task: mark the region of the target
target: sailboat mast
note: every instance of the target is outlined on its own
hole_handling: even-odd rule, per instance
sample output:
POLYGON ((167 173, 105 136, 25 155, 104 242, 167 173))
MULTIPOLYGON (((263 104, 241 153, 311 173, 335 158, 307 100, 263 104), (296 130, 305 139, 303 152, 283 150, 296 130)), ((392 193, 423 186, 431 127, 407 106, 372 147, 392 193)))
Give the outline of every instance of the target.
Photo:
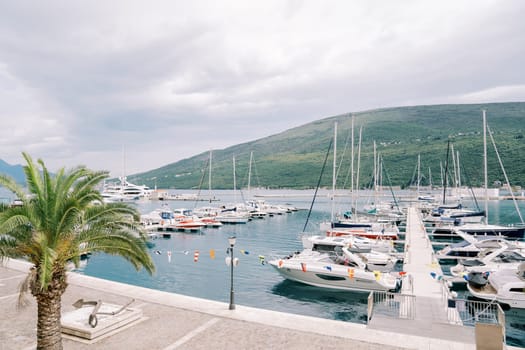
POLYGON ((234 195, 234 199, 235 205, 237 204, 236 189, 236 175, 235 160, 235 156, 233 156, 233 183, 234 195))
POLYGON ((417 192, 419 196, 420 190, 420 177, 421 179, 420 172, 420 154, 418 154, 417 172, 417 192))
POLYGON ((487 146, 486 131, 487 133, 486 126, 486 110, 482 110, 483 116, 483 134, 484 156, 484 181, 485 203, 485 223, 489 224, 488 223, 488 177, 487 156, 487 146))
POLYGON ((445 186, 444 185, 444 177, 443 173, 444 171, 442 161, 440 161, 440 173, 441 183, 441 187, 445 186))
POLYGON ((456 151, 456 159, 458 172, 457 173, 457 178, 458 184, 457 186, 460 190, 461 188, 461 173, 460 162, 459 151, 456 151))
POLYGON ((333 166, 332 187, 332 198, 331 215, 331 222, 335 221, 334 220, 335 208, 335 200, 336 178, 336 171, 337 161, 336 157, 337 145, 337 122, 335 122, 334 125, 334 145, 333 162, 333 166))
POLYGON ((377 197, 377 188, 378 184, 377 173, 378 173, 377 168, 377 157, 376 142, 374 139, 373 144, 373 155, 374 161, 373 166, 374 164, 373 180, 374 192, 374 196, 377 197))
POLYGON ((249 164, 248 181, 248 189, 247 187, 248 193, 250 193, 251 181, 251 173, 252 165, 253 155, 253 151, 251 151, 250 156, 249 164))
POLYGON ((361 146, 362 126, 362 124, 359 131, 358 148, 358 157, 357 164, 356 183, 356 189, 355 204, 354 209, 355 207, 355 213, 357 219, 357 211, 358 213, 357 206, 359 185, 360 169, 360 164, 361 146))
POLYGON ((209 155, 209 171, 208 182, 209 196, 209 200, 211 204, 212 196, 212 187, 211 183, 212 173, 212 150, 210 150, 209 155))
POLYGON ((353 197, 354 195, 354 114, 352 114, 351 125, 351 191, 353 197))
POLYGON ((450 144, 450 140, 448 140, 447 145, 447 152, 445 166, 444 174, 443 191, 443 195, 442 204, 445 204, 446 202, 446 189, 448 181, 448 166, 449 160, 450 144))
POLYGON ((454 179, 453 184, 456 188, 457 190, 458 185, 457 180, 457 176, 456 161, 454 148, 454 144, 452 144, 451 147, 452 160, 454 176, 453 181, 454 179))

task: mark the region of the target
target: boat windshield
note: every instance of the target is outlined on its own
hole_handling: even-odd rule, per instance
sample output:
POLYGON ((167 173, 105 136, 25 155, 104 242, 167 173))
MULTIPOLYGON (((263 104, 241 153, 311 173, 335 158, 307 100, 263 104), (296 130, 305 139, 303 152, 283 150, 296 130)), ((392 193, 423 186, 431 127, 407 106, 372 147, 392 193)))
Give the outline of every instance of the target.
POLYGON ((312 251, 325 252, 333 252, 334 250, 334 245, 320 244, 314 244, 312 248, 312 251))
POLYGON ((503 252, 502 254, 498 255, 498 257, 494 259, 497 262, 511 263, 512 262, 520 262, 524 261, 525 263, 525 257, 520 254, 516 252, 503 252))
POLYGON ((460 248, 465 247, 471 244, 469 242, 464 240, 465 241, 463 241, 456 243, 452 244, 451 247, 452 248, 460 248))

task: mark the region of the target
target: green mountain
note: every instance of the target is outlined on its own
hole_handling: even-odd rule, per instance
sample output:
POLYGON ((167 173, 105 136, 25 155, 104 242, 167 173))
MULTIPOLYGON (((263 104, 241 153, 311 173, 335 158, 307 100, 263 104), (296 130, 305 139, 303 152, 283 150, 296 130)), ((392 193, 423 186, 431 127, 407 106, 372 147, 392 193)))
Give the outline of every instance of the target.
MULTIPOLYGON (((460 164, 462 185, 482 186, 484 180, 483 171, 483 137, 482 110, 486 110, 488 125, 511 184, 515 186, 525 186, 525 102, 508 103, 415 106, 380 109, 354 113, 354 169, 357 173, 359 131, 362 130, 359 163, 359 187, 367 187, 373 182, 374 156, 374 141, 382 162, 382 184, 405 187, 415 182, 418 154, 421 160, 421 186, 431 182, 440 186, 443 170, 448 164, 449 174, 453 174, 453 158, 460 164)), ((236 183, 238 188, 247 186, 249 173, 251 187, 286 188, 312 188, 316 186, 321 176, 321 186, 330 187, 332 183, 333 150, 328 151, 334 132, 334 122, 338 124, 337 144, 338 188, 350 188, 350 180, 352 112, 319 120, 264 138, 212 152, 212 172, 211 181, 213 189, 233 189, 233 159, 235 155, 236 183), (249 172, 250 154, 253 154, 251 173, 249 172), (321 172, 327 155, 326 166, 322 177, 321 172)), ((208 171, 209 153, 207 152, 144 173, 127 176, 130 182, 165 188, 189 189, 194 188, 208 189, 208 171)), ((498 182, 506 183, 489 135, 487 136, 489 185, 498 182)))

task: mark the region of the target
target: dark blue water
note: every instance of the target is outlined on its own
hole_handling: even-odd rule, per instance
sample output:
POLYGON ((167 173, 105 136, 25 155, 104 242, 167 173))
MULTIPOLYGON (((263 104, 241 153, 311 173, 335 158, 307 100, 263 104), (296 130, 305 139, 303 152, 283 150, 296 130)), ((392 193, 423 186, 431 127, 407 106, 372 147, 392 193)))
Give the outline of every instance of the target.
MULTIPOLYGON (((228 237, 233 235, 237 237, 234 254, 241 261, 234 271, 235 304, 358 323, 366 323, 366 304, 368 293, 324 290, 285 280, 270 265, 262 263, 262 257, 266 260, 276 257, 281 257, 303 248, 299 236, 303 230, 311 204, 313 191, 306 192, 280 191, 289 197, 267 197, 266 201, 277 204, 287 204, 303 209, 289 214, 254 220, 244 225, 225 225, 218 229, 206 228, 200 233, 174 233, 173 237, 153 240, 154 247, 149 250, 156 264, 156 274, 151 276, 144 272, 137 272, 123 259, 106 255, 93 255, 83 270, 84 274, 159 290, 214 300, 228 303, 230 294, 230 269, 225 263, 228 245, 228 237), (196 250, 199 254, 198 262, 193 261, 196 250), (168 258, 168 251, 171 251, 171 263, 168 258), (160 255, 153 252, 160 251, 160 255)), ((513 310, 507 313, 507 342, 512 345, 525 346, 525 312, 513 310)), ((306 231, 310 233, 319 233, 319 223, 330 218, 332 203, 325 191, 316 198, 306 231)), ((511 201, 491 201, 489 208, 492 223, 502 223, 517 222, 517 217, 511 201)), ((146 213, 160 206, 162 202, 148 201, 136 204, 140 211, 146 213)), ((221 203, 233 202, 234 196, 231 191, 215 192, 221 203)), ((194 208, 195 202, 169 201, 172 208, 194 208)), ((350 202, 349 197, 339 197, 335 206, 336 210, 350 202)), ((520 203, 521 210, 525 211, 525 203, 520 203)), ((197 206, 206 205, 206 202, 197 202, 197 206)), ((237 191, 237 201, 243 199, 237 191)))

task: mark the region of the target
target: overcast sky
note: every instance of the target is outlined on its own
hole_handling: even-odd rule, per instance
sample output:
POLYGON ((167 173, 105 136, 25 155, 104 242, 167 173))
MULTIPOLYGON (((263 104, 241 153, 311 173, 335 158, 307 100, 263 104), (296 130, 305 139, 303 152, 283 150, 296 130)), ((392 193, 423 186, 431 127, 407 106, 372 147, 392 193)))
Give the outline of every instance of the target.
POLYGON ((27 151, 35 158, 42 158, 50 169, 83 165, 96 170, 110 170, 115 176, 146 171, 213 149, 219 149, 271 135, 329 116, 384 107, 429 104, 525 101, 525 1, 476 0, 470 1, 376 1, 372 0, 310 1, 293 0, 235 1, 114 1, 0 1, 0 158, 12 164, 22 164, 21 151, 27 151))

